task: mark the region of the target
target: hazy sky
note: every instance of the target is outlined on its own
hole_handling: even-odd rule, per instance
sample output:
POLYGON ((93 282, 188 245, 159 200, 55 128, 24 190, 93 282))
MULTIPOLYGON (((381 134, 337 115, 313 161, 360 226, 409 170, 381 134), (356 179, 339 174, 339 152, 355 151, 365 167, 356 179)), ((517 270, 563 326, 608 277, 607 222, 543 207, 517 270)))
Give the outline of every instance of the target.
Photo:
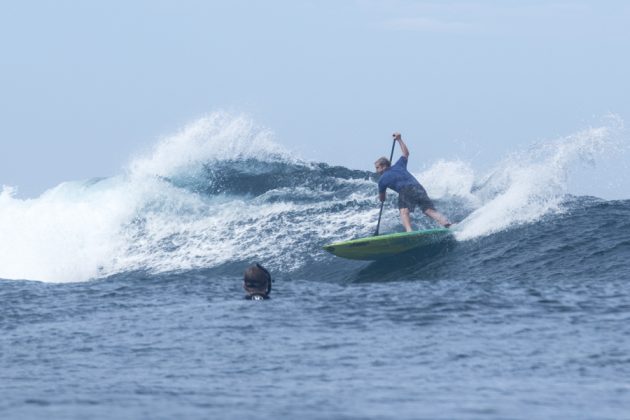
MULTIPOLYGON (((516 147, 571 134, 590 126, 600 125, 602 117, 612 112, 630 124, 630 1, 553 1, 291 0, 283 1, 201 0, 143 1, 23 0, 0 2, 0 184, 17 186, 21 196, 34 196, 62 181, 118 174, 133 155, 207 113, 220 109, 250 115, 255 122, 274 131, 278 142, 298 152, 303 158, 370 170, 375 158, 388 152, 392 130, 401 130, 407 139, 416 163, 459 157, 480 168, 491 166, 516 147)), ((628 156, 619 154, 576 176, 577 191, 612 198, 630 197, 628 156), (608 186, 598 190, 599 176, 608 186), (619 182, 609 183, 612 172, 619 182)))

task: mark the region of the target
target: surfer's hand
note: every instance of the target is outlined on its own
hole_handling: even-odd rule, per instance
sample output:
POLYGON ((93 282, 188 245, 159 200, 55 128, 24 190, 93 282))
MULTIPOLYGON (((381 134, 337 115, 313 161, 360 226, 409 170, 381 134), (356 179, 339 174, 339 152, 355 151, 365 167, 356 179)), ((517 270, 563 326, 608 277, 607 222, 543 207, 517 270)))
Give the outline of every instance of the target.
POLYGON ((401 134, 398 132, 396 132, 392 134, 392 138, 393 137, 395 141, 400 141, 401 139, 401 134))

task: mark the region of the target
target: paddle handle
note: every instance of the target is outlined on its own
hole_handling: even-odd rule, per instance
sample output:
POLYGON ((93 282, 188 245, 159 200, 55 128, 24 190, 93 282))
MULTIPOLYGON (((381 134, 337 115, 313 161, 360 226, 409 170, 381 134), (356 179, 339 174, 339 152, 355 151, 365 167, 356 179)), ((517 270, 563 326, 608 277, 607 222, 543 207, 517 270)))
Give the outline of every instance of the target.
MULTIPOLYGON (((381 202, 380 208, 377 225, 376 230, 374 236, 378 236, 379 234, 380 223, 383 209, 384 205, 384 202, 381 202)), ((396 141, 395 137, 392 143, 392 146, 390 154, 390 165, 393 158, 393 155, 396 142, 396 141)))

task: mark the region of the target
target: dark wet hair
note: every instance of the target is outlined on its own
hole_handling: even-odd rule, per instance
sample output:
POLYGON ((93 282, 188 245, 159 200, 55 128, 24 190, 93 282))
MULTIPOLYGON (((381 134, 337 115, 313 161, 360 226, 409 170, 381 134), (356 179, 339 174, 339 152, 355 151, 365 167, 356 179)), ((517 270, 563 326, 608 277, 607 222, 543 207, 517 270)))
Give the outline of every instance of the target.
POLYGON ((266 296, 270 293, 272 286, 272 279, 268 270, 258 263, 254 263, 247 268, 244 273, 244 281, 243 286, 247 293, 251 295, 256 294, 260 294, 266 296))

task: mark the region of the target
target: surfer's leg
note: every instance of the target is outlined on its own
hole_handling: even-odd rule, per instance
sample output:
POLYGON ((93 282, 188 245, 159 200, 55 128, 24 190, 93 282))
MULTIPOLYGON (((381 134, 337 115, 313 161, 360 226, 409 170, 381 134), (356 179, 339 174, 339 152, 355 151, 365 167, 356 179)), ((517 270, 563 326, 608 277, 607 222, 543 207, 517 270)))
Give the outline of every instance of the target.
POLYGON ((400 208, 400 213, 401 221, 406 231, 408 232, 412 231, 411 223, 410 218, 410 212, 408 208, 400 208))
POLYGON ((426 215, 434 220, 442 226, 447 227, 445 226, 450 225, 450 223, 446 217, 434 209, 432 208, 427 208, 424 212, 426 215))

